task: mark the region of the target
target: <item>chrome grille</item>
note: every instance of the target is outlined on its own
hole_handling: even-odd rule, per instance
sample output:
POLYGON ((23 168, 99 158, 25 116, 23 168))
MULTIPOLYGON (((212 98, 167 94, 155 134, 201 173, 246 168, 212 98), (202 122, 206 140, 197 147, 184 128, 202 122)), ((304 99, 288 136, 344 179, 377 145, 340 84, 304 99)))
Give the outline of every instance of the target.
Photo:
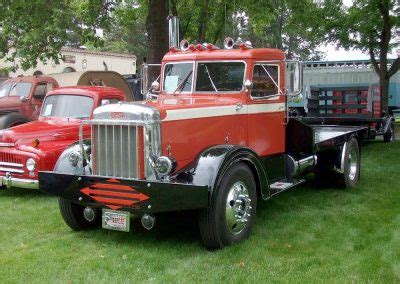
POLYGON ((8 153, 0 152, 0 172, 22 173, 24 173, 22 159, 18 157, 11 153, 8 153))
POLYGON ((112 177, 131 178, 138 178, 139 176, 138 149, 139 127, 135 125, 96 124, 92 124, 92 156, 93 160, 92 164, 93 168, 93 174, 95 175, 112 177))

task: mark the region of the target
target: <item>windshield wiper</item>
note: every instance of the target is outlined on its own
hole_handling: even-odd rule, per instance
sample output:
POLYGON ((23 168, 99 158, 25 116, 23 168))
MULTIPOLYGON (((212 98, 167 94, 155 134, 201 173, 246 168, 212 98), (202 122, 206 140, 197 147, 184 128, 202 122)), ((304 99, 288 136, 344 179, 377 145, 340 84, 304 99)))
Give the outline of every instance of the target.
POLYGON ((215 85, 212 79, 209 71, 207 65, 204 65, 206 70, 206 72, 211 83, 213 88, 214 88, 215 92, 218 92, 218 90, 215 85))
POLYGON ((174 94, 176 93, 179 88, 181 93, 181 90, 182 92, 183 87, 186 83, 193 71, 194 70, 191 70, 182 81, 177 87, 172 94, 172 95, 176 95, 174 94))

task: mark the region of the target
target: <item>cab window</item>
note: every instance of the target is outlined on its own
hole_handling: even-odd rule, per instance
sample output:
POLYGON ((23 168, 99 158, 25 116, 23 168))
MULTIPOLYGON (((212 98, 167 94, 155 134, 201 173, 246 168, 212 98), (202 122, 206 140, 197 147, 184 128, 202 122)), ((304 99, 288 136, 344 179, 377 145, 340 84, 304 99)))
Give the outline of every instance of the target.
POLYGON ((102 106, 104 105, 115 104, 121 101, 119 100, 121 99, 115 98, 104 98, 106 99, 102 99, 100 105, 102 106))
POLYGON ((273 96, 279 95, 279 88, 278 90, 279 82, 279 66, 275 65, 261 64, 255 64, 253 71, 253 87, 251 93, 251 97, 254 99, 258 99, 267 98, 273 96))

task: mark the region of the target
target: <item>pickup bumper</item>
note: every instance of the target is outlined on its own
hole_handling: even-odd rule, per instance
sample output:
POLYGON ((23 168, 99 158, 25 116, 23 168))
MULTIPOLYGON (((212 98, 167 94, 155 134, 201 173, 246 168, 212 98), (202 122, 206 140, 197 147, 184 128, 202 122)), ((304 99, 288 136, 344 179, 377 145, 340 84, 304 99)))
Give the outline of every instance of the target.
POLYGON ((92 176, 80 176, 50 172, 39 172, 39 186, 40 190, 50 194, 58 196, 80 205, 98 208, 108 208, 114 210, 121 210, 128 211, 135 214, 164 212, 206 208, 209 203, 209 187, 178 183, 170 182, 162 182, 127 179, 121 179, 92 176))
POLYGON ((0 176, 0 186, 3 186, 9 189, 12 188, 19 188, 34 189, 38 189, 39 187, 39 181, 34 179, 25 179, 15 178, 10 175, 5 175, 7 176, 0 176))

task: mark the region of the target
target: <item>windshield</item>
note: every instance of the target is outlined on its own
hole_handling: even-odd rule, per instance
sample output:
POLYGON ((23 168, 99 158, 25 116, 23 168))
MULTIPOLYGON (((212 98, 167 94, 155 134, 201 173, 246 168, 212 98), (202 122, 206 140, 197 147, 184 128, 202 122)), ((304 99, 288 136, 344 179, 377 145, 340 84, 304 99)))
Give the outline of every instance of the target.
POLYGON ((3 84, 0 88, 0 97, 4 97, 9 96, 29 97, 29 95, 32 85, 33 84, 25 82, 22 82, 18 83, 11 83, 3 84))
POLYGON ((74 95, 52 95, 47 97, 43 105, 42 110, 41 116, 46 117, 76 118, 89 118, 92 112, 94 102, 92 98, 84 96, 74 95))
POLYGON ((171 64, 169 63, 165 65, 164 72, 163 91, 168 92, 190 92, 192 88, 193 63, 177 63, 171 64))
POLYGON ((245 63, 241 62, 217 62, 215 63, 198 63, 197 75, 196 82, 196 91, 205 92, 218 92, 223 91, 234 92, 241 91, 243 87, 244 76, 245 70, 245 63))

